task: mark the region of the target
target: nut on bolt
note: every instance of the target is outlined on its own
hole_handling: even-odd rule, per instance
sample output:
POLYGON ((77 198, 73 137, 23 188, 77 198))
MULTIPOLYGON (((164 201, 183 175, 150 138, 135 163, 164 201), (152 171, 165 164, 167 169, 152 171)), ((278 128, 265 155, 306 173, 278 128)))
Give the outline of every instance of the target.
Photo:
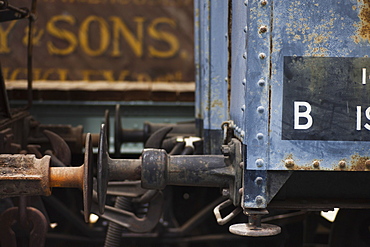
POLYGON ((312 163, 312 164, 314 168, 319 168, 320 164, 320 162, 316 160, 312 163))
POLYGON ((295 164, 294 160, 292 159, 286 159, 285 162, 285 166, 288 168, 292 168, 295 164))
POLYGON ((370 170, 370 160, 366 160, 365 162, 365 166, 367 170, 370 170))
POLYGON ((263 204, 265 200, 264 197, 260 196, 257 196, 255 199, 256 204, 259 205, 263 204))
POLYGON ((226 197, 227 197, 231 194, 230 193, 229 189, 223 189, 222 191, 222 195, 226 197))
POLYGON ((267 26, 263 25, 264 26, 260 26, 259 31, 260 34, 263 33, 267 32, 267 26))
POLYGON ((346 166, 346 162, 343 160, 341 160, 338 164, 341 169, 344 169, 346 166))

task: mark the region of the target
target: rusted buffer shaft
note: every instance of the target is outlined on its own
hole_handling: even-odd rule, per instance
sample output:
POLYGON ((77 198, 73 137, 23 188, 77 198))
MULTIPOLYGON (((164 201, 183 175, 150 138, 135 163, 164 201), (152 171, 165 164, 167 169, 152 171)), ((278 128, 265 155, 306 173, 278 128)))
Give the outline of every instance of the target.
POLYGON ((51 194, 51 187, 59 187, 78 188, 83 189, 85 173, 85 169, 84 165, 77 167, 50 167, 50 156, 47 155, 38 160, 34 155, 24 155, 18 154, 12 155, 8 154, 0 155, 0 197, 6 197, 24 195, 43 195, 47 196, 51 194))
POLYGON ((50 170, 50 187, 55 187, 74 188, 81 188, 82 190, 83 184, 84 172, 84 168, 85 167, 82 166, 78 167, 51 167, 50 170))
POLYGON ((142 169, 141 176, 143 188, 152 189, 164 189, 166 185, 194 186, 215 187, 226 187, 233 181, 235 174, 233 167, 229 165, 224 161, 225 157, 222 155, 176 155, 172 156, 167 154, 165 150, 155 149, 148 149, 143 151, 142 160, 142 169))

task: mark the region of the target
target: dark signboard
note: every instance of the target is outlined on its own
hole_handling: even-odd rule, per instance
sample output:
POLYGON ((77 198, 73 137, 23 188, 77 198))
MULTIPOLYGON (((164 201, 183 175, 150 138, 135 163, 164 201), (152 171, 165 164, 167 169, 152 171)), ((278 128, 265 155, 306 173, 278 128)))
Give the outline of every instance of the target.
MULTIPOLYGON (((193 42, 193 0, 39 0, 37 6, 37 18, 33 41, 34 45, 34 80, 79 81, 109 81, 113 82, 122 81, 194 81, 193 42)), ((5 80, 13 80, 26 79, 27 20, 15 21, 0 23, 0 60, 2 64, 5 80)), ((8 3, 17 7, 30 7, 31 0, 15 0, 8 3)))
POLYGON ((328 57, 284 57, 284 77, 282 123, 282 139, 287 140, 321 140, 344 141, 370 141, 370 58, 338 57, 334 58, 328 57))

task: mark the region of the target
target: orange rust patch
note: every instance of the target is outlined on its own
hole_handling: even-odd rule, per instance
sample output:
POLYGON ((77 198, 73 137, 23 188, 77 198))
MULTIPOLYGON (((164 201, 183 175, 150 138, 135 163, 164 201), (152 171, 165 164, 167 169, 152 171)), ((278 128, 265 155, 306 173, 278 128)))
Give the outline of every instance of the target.
POLYGON ((361 38, 369 41, 370 43, 370 0, 363 0, 363 5, 362 5, 359 13, 359 17, 361 21, 361 22, 359 25, 358 34, 361 38))
POLYGON ((351 171, 363 171, 368 170, 368 169, 365 164, 368 159, 369 161, 370 157, 366 156, 360 156, 356 154, 351 156, 351 167, 348 169, 351 171))

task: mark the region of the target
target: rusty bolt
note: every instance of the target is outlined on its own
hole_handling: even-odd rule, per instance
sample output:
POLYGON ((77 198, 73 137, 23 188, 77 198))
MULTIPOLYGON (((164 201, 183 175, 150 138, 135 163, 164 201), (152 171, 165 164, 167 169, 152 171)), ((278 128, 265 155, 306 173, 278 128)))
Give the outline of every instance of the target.
POLYGON ((365 163, 366 169, 370 169, 370 160, 366 160, 365 163))
POLYGON ((242 168, 243 170, 244 166, 244 162, 240 162, 239 164, 240 168, 242 168))
POLYGON ((264 53, 260 53, 259 56, 260 59, 265 59, 266 58, 266 54, 264 53))
POLYGON ((314 161, 312 165, 313 165, 314 168, 319 168, 320 164, 320 162, 316 160, 317 161, 314 161))
POLYGON ((263 6, 267 5, 267 1, 265 0, 261 0, 261 5, 263 6))
POLYGON ((293 159, 286 159, 285 162, 285 166, 288 168, 290 168, 294 166, 295 164, 293 159))
POLYGON ((223 189, 222 192, 222 196, 228 197, 230 194, 230 193, 229 189, 223 189))
POLYGON ((259 32, 260 34, 263 33, 267 32, 267 26, 262 26, 259 28, 259 32))
POLYGON ((346 167, 346 162, 343 160, 342 159, 339 163, 339 167, 342 169, 346 167))
POLYGON ((263 181, 263 178, 261 177, 257 177, 255 180, 255 184, 258 186, 262 185, 263 181))
POLYGON ((257 205, 261 205, 264 201, 265 200, 264 197, 260 196, 257 196, 255 199, 255 201, 257 205))

